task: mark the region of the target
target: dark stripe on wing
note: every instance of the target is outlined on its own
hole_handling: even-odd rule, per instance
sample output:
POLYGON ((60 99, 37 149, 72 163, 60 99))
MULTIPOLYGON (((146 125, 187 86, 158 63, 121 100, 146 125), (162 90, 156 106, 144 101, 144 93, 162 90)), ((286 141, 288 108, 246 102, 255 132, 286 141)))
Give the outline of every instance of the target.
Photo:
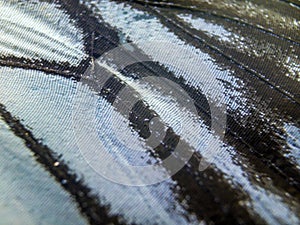
MULTIPOLYGON (((300 176, 299 171, 294 164, 284 157, 280 151, 282 144, 282 140, 276 135, 276 131, 275 127, 266 129, 267 128, 262 125, 266 123, 256 121, 260 119, 255 115, 248 119, 249 126, 240 123, 239 118, 235 115, 235 111, 228 114, 228 131, 233 135, 234 139, 238 139, 249 147, 248 157, 253 158, 255 154, 259 159, 266 163, 277 173, 281 174, 285 181, 281 182, 284 188, 284 183, 287 182, 299 191, 300 189, 300 176), (251 129, 251 124, 257 125, 255 129, 251 129), (262 130, 269 130, 267 131, 262 132, 262 130)), ((200 39, 200 38, 180 27, 172 20, 163 16, 160 12, 153 8, 147 7, 146 10, 150 10, 150 13, 153 13, 160 18, 161 22, 179 37, 187 43, 193 44, 196 47, 209 53, 221 63, 227 62, 235 72, 237 74, 244 80, 247 78, 247 72, 258 78, 262 80, 265 84, 261 84, 257 79, 251 79, 249 83, 249 87, 253 86, 255 91, 256 89, 262 98, 271 101, 269 107, 274 109, 277 108, 280 110, 280 114, 290 116, 295 123, 299 123, 300 119, 299 113, 300 109, 300 103, 298 102, 291 96, 279 88, 277 88, 265 79, 260 76, 250 68, 248 69, 243 67, 230 57, 226 56, 214 46, 210 46, 207 42, 200 39), (212 53, 209 49, 213 49, 212 53)), ((133 5, 134 7, 141 8, 137 5, 133 5)), ((252 160, 254 164, 258 160, 252 160)))
POLYGON ((35 138, 29 129, 28 129, 22 124, 20 120, 15 117, 9 112, 6 109, 4 105, 0 104, 0 116, 7 124, 14 133, 17 136, 23 140, 25 144, 34 154, 36 161, 40 163, 55 179, 72 196, 76 202, 81 212, 88 220, 90 224, 100 225, 101 224, 124 224, 121 220, 120 215, 116 216, 109 214, 109 206, 102 204, 98 197, 92 194, 90 188, 86 185, 85 185, 83 180, 78 178, 78 177, 68 166, 61 158, 61 156, 56 155, 54 151, 47 146, 42 143, 42 141, 35 138))

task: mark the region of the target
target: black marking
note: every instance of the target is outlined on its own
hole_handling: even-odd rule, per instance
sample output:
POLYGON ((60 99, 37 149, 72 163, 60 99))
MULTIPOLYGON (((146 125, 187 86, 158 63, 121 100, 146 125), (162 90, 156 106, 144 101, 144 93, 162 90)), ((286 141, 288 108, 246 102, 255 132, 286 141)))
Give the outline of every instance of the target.
MULTIPOLYGON (((275 36, 279 38, 287 41, 291 43, 299 46, 300 44, 298 41, 294 40, 291 38, 286 36, 282 36, 273 32, 273 31, 248 23, 245 21, 237 19, 232 17, 220 15, 214 12, 210 12, 197 8, 185 6, 178 4, 159 1, 139 0, 131 0, 127 1, 121 0, 116 0, 114 1, 121 2, 130 2, 142 5, 145 7, 150 6, 167 9, 165 8, 167 8, 179 10, 188 10, 191 12, 200 12, 205 14, 210 15, 227 20, 229 20, 248 27, 258 29, 273 36, 275 36)), ((295 3, 291 3, 291 4, 296 5, 295 3)), ((281 0, 284 1, 286 0, 281 0)))

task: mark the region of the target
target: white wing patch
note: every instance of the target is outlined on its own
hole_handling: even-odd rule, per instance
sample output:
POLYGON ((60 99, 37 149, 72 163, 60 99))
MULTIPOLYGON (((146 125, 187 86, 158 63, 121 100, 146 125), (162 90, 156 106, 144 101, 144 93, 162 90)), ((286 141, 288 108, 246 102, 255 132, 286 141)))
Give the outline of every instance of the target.
POLYGON ((40 60, 42 59, 50 62, 54 61, 58 63, 62 63, 67 62, 71 65, 75 66, 79 64, 87 55, 84 50, 83 33, 75 25, 75 21, 71 20, 68 14, 66 14, 63 10, 59 9, 59 5, 52 3, 37 3, 31 0, 25 3, 15 0, 10 1, 0 1, 0 57, 12 56, 29 59, 40 60))

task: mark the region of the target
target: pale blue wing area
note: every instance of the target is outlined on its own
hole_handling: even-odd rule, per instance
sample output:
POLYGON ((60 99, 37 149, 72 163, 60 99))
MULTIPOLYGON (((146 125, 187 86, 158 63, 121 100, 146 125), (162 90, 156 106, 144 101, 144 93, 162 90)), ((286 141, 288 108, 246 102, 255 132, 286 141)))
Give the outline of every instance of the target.
POLYGON ((0 161, 0 190, 1 194, 0 199, 0 225, 6 225, 11 224, 34 225, 41 224, 45 225, 60 224, 74 224, 83 225, 88 222, 81 216, 76 204, 69 194, 63 190, 59 183, 57 183, 39 163, 33 160, 34 156, 30 151, 23 143, 21 139, 15 136, 6 124, 0 119, 0 150, 1 154, 0 161))

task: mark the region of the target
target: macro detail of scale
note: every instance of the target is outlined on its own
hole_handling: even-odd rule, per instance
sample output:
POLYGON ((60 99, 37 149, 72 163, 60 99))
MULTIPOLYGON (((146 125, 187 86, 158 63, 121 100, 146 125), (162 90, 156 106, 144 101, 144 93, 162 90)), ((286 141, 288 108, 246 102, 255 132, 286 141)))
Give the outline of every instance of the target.
POLYGON ((0 225, 107 224, 199 224, 203 225, 220 224, 300 224, 300 0, 165 0, 161 1, 143 0, 0 0, 0 192, 0 225))

